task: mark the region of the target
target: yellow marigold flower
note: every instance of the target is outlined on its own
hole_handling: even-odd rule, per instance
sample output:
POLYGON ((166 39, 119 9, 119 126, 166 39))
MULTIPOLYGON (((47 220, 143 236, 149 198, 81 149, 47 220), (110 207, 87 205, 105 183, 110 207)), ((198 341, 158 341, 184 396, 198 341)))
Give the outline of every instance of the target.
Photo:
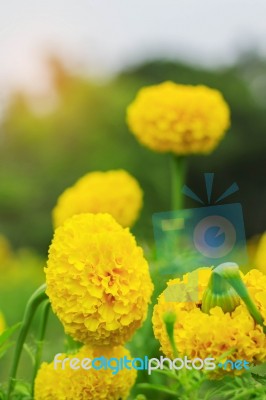
POLYGON ((5 329, 5 322, 2 314, 0 311, 0 335, 5 329))
MULTIPOLYGON (((43 363, 37 375, 35 382, 35 400, 119 400, 127 399, 130 391, 136 379, 136 369, 121 369, 116 375, 112 374, 112 369, 102 369, 96 370, 92 368, 88 370, 81 368, 75 370, 71 369, 67 361, 64 369, 58 365, 56 370, 54 367, 54 362, 49 364, 43 363)), ((129 351, 121 346, 112 348, 99 348, 95 349, 85 346, 76 354, 69 356, 62 354, 60 357, 61 361, 67 357, 71 359, 76 358, 80 360, 87 358, 91 360, 98 357, 104 357, 109 359, 115 357, 119 359, 124 357, 131 358, 129 351)))
POLYGON ((127 112, 127 119, 129 127, 140 142, 144 145, 155 151, 162 152, 171 152, 182 155, 197 153, 209 153, 216 147, 224 135, 230 124, 230 112, 227 104, 219 91, 202 85, 195 86, 176 84, 172 82, 165 82, 158 85, 142 88, 135 99, 129 106, 127 112))
POLYGON ((63 225, 56 229, 52 243, 50 247, 47 268, 45 269, 47 281, 47 293, 51 301, 52 307, 65 327, 65 331, 75 339, 85 344, 100 345, 115 345, 123 343, 129 339, 137 328, 139 328, 146 316, 148 304, 153 288, 149 273, 149 267, 143 255, 142 249, 138 247, 134 238, 127 228, 123 228, 108 214, 80 214, 68 219, 63 225))
MULTIPOLYGON (((163 292, 158 299, 158 304, 154 306, 153 321, 153 325, 155 337, 160 341, 161 349, 166 356, 173 358, 173 354, 163 321, 163 317, 167 311, 176 313, 176 321, 174 327, 174 337, 177 349, 181 356, 187 356, 191 359, 199 357, 203 359, 210 357, 217 359, 227 352, 231 353, 226 358, 234 361, 239 360, 245 360, 251 363, 261 363, 266 361, 266 336, 263 332, 262 326, 256 324, 242 301, 240 303, 233 312, 223 312, 222 308, 217 306, 211 309, 209 314, 202 312, 201 307, 203 294, 207 286, 211 273, 211 269, 200 269, 193 272, 199 274, 198 282, 199 286, 199 292, 198 301, 184 302, 166 302, 163 292)), ((242 278, 254 302, 261 313, 265 322, 266 320, 266 276, 257 270, 252 270, 242 278)), ((178 279, 169 280, 168 287, 182 284, 187 281, 191 274, 186 274, 182 280, 178 279)), ((217 376, 228 372, 221 369, 216 369, 213 373, 217 376)), ((238 370, 234 369, 230 373, 240 374, 246 370, 238 370)))
POLYGON ((68 218, 76 214, 85 213, 110 213, 123 227, 128 227, 132 226, 138 217, 142 206, 142 201, 143 193, 136 179, 124 170, 117 170, 105 172, 96 172, 88 173, 80 179, 71 187, 65 190, 61 195, 53 211, 53 216, 54 226, 58 227, 68 218))

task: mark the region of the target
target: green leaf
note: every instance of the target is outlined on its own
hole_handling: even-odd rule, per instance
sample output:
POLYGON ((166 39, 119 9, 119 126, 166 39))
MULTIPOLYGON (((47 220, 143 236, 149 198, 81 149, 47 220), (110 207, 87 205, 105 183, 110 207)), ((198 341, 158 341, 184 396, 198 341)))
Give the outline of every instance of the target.
POLYGON ((250 372, 253 374, 258 375, 262 377, 266 377, 266 363, 258 365, 257 365, 250 368, 250 372))
POLYGON ((0 336, 0 347, 9 339, 16 330, 20 327, 21 323, 18 323, 6 329, 0 336))
POLYGON ((6 390, 5 390, 3 385, 1 383, 0 385, 0 400, 5 400, 7 399, 6 390))
POLYGON ((13 334, 19 327, 21 324, 22 323, 18 323, 7 329, 0 335, 0 358, 2 358, 6 352, 15 342, 8 342, 10 338, 13 334))
POLYGON ((7 343, 0 347, 0 358, 2 358, 8 349, 14 345, 16 343, 14 342, 10 342, 8 343, 7 343))
POLYGON ((265 389, 265 393, 266 391, 266 377, 262 377, 258 375, 253 374, 253 376, 252 374, 253 378, 256 382, 262 384, 265 389))
POLYGON ((15 389, 11 397, 11 399, 18 400, 33 400, 32 396, 31 395, 31 388, 29 383, 21 380, 17 380, 15 385, 15 389))
POLYGON ((159 392, 168 394, 173 396, 177 398, 177 393, 174 391, 162 385, 158 385, 146 383, 141 383, 137 385, 139 388, 149 390, 153 390, 159 392))

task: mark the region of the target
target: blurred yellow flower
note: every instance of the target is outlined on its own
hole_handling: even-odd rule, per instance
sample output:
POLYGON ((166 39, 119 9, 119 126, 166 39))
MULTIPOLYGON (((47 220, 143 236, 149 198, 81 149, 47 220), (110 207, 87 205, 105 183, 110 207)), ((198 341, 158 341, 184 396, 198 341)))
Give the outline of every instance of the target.
POLYGON ((47 285, 47 293, 51 301, 52 307, 65 327, 65 331, 75 339, 85 344, 100 345, 115 345, 123 343, 129 339, 145 318, 153 287, 150 277, 148 265, 143 255, 142 249, 137 246, 135 239, 128 229, 123 228, 108 214, 79 214, 65 221, 63 225, 56 229, 50 249, 46 271, 47 285))
POLYGON ((30 293, 34 288, 42 283, 44 278, 43 269, 44 264, 45 266, 45 260, 39 255, 31 249, 24 248, 20 248, 14 252, 9 253, 2 251, 2 260, 0 263, 0 270, 3 270, 0 281, 0 289, 1 293, 7 291, 18 290, 18 288, 23 287, 25 288, 25 284, 30 293))
MULTIPOLYGON (((230 354, 224 358, 234 361, 239 360, 245 360, 251 363, 261 363, 266 361, 266 337, 261 326, 256 324, 242 301, 240 303, 233 312, 224 313, 221 307, 215 307, 210 310, 210 314, 201 312, 201 304, 204 290, 206 289, 211 273, 211 269, 199 269, 199 296, 197 302, 166 302, 164 292, 158 297, 158 304, 154 306, 153 321, 153 325, 155 337, 160 341, 162 351, 168 357, 173 357, 173 353, 168 338, 163 320, 165 313, 170 311, 176 313, 176 321, 174 327, 174 338, 178 352, 183 356, 187 355, 190 358, 202 358, 213 357, 217 359, 228 351, 230 354)), ((243 277, 244 281, 254 302, 262 314, 264 321, 266 321, 266 276, 257 270, 252 270, 243 277)), ((178 279, 170 280, 167 285, 169 287, 182 284, 189 278, 190 274, 186 274, 182 280, 178 279)), ((224 369, 214 370, 217 376, 225 373, 224 369)), ((234 369, 230 373, 239 374, 243 373, 245 369, 240 370, 234 369)))
POLYGON ((1 312, 0 313, 0 334, 4 331, 6 327, 5 328, 5 323, 4 318, 1 312))
MULTIPOLYGON (((136 369, 121 369, 117 374, 113 375, 111 369, 102 369, 96 370, 91 368, 89 371, 82 368, 75 370, 71 369, 68 362, 63 370, 61 367, 54 368, 54 363, 43 363, 37 375, 35 382, 35 400, 119 400, 127 399, 130 391, 136 379, 136 369)), ((63 354, 59 357, 62 360, 67 357, 71 359, 76 358, 80 360, 87 358, 92 359, 103 356, 109 359, 115 357, 119 359, 124 357, 131 358, 129 351, 121 346, 112 348, 101 348, 93 349, 84 345, 77 354, 69 356, 63 354)))
POLYGON ((155 151, 162 152, 171 152, 179 155, 183 155, 197 153, 209 153, 216 147, 230 125, 230 109, 219 91, 202 85, 194 86, 177 84, 168 81, 157 85, 142 88, 135 99, 129 106, 127 112, 127 119, 129 127, 140 142, 144 145, 155 151))
POLYGON ((143 193, 136 179, 124 170, 115 170, 113 171, 88 173, 80 179, 71 187, 65 190, 61 195, 53 211, 53 216, 54 226, 58 227, 68 218, 76 214, 85 213, 110 213, 123 227, 128 227, 132 226, 138 217, 142 206, 142 201, 143 193))

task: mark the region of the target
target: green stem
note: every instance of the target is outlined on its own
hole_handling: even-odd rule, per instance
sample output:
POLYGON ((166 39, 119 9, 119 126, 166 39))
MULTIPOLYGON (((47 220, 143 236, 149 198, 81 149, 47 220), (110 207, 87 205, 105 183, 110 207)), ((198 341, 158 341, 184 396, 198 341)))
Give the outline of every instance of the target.
POLYGON ((174 336, 174 327, 176 320, 176 314, 173 312, 169 311, 164 314, 163 318, 166 329, 167 334, 173 351, 173 355, 175 359, 176 358, 178 357, 178 351, 176 347, 174 336))
POLYGON ((35 360, 34 371, 32 381, 32 394, 34 394, 34 384, 37 373, 41 362, 43 347, 43 342, 45 335, 48 318, 48 316, 50 308, 50 304, 49 300, 45 300, 42 305, 41 316, 41 320, 38 334, 37 343, 37 347, 36 351, 35 360))
POLYGON ((8 391, 7 396, 7 400, 9 400, 14 387, 18 366, 21 354, 25 340, 31 324, 33 318, 38 307, 43 301, 47 299, 47 296, 45 292, 47 286, 44 284, 36 290, 30 298, 27 304, 25 311, 16 345, 9 381, 8 391))
POLYGON ((172 187, 172 210, 178 210, 183 209, 184 203, 184 197, 182 193, 182 189, 185 182, 186 170, 187 170, 186 159, 184 156, 179 156, 171 155, 171 167, 172 183, 171 181, 172 187))

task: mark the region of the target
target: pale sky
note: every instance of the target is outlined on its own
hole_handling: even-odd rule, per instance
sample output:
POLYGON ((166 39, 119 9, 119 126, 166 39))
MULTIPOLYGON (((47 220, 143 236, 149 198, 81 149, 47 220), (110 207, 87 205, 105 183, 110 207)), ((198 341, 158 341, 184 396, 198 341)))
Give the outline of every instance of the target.
POLYGON ((266 55, 266 0, 74 0, 0 0, 0 94, 17 85, 37 89, 44 89, 48 82, 43 70, 43 61, 46 50, 53 50, 69 60, 72 65, 83 65, 83 70, 100 75, 110 74, 138 61, 160 56, 185 59, 203 64, 217 65, 231 63, 241 51, 251 47, 266 55))

